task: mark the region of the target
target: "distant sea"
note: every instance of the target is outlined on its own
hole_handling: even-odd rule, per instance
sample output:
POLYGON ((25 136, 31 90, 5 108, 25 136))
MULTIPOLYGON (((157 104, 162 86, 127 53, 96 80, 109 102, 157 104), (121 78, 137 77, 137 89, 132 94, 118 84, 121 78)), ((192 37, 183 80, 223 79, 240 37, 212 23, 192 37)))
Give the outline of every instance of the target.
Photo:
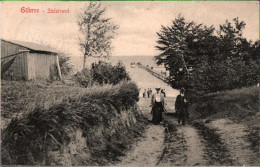
MULTIPOLYGON (((157 66, 155 62, 155 60, 154 56, 111 56, 108 61, 107 59, 106 61, 113 63, 111 64, 116 64, 118 62, 122 62, 126 67, 130 66, 130 63, 133 62, 137 63, 139 62, 144 65, 147 66, 145 65, 153 66, 157 66)), ((74 66, 74 71, 80 71, 82 68, 83 61, 83 57, 71 57, 70 63, 74 66)), ((97 58, 96 58, 91 57, 87 58, 87 63, 88 67, 94 62, 96 62, 101 59, 97 58)))
POLYGON ((132 62, 138 63, 139 62, 144 65, 154 66, 156 65, 154 56, 115 56, 111 57, 111 60, 119 61, 123 62, 125 66, 127 66, 132 62))

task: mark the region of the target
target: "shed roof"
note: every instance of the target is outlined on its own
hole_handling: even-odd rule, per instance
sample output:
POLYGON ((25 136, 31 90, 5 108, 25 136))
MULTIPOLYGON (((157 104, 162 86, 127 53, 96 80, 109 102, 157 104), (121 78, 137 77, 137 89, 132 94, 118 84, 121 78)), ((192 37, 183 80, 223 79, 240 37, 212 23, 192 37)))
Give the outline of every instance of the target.
POLYGON ((20 41, 14 40, 10 40, 0 39, 2 40, 6 42, 7 42, 17 45, 27 48, 29 50, 37 52, 37 51, 40 52, 58 53, 58 51, 54 49, 47 46, 40 45, 35 43, 29 42, 20 41))

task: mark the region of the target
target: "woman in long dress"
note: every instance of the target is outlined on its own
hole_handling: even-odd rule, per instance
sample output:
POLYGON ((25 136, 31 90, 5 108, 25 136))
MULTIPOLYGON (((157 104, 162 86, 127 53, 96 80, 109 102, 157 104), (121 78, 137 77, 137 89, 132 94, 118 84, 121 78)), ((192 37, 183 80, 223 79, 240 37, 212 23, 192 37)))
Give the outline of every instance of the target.
POLYGON ((156 93, 152 95, 151 103, 152 109, 152 121, 155 125, 160 124, 161 121, 162 123, 162 113, 164 110, 164 96, 161 92, 159 87, 154 88, 156 89, 156 93))

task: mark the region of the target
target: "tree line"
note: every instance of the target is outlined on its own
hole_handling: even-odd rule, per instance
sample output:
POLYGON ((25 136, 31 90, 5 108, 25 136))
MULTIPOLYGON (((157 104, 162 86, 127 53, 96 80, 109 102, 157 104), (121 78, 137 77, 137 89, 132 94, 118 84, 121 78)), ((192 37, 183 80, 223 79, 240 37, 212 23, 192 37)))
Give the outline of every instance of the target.
POLYGON ((156 63, 159 65, 164 64, 165 68, 170 71, 169 83, 174 88, 186 87, 190 92, 201 93, 207 93, 244 87, 255 85, 258 83, 258 79, 259 69, 258 65, 259 45, 259 40, 254 42, 243 37, 243 31, 246 25, 245 21, 240 21, 239 18, 235 18, 231 21, 228 20, 217 28, 213 26, 208 26, 201 24, 197 24, 192 21, 188 21, 182 16, 180 15, 173 20, 171 26, 162 26, 160 32, 157 33, 158 37, 156 48, 161 52, 156 58, 156 63))

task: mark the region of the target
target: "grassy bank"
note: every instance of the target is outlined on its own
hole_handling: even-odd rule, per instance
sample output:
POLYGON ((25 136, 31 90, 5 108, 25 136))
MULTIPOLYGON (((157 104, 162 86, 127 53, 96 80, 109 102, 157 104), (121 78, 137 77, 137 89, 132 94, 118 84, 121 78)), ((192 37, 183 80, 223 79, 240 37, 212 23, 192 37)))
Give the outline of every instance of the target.
POLYGON ((259 88, 255 86, 256 87, 252 87, 232 90, 230 91, 224 91, 216 93, 209 94, 205 96, 197 98, 194 103, 191 107, 191 119, 218 118, 227 118, 231 119, 236 122, 249 124, 256 125, 258 121, 258 115, 259 93, 259 88))
POLYGON ((189 110, 190 110, 190 117, 191 121, 199 121, 201 120, 206 122, 214 119, 223 118, 227 118, 239 124, 244 124, 247 128, 249 133, 248 140, 250 141, 252 149, 257 152, 259 145, 258 146, 259 140, 259 99, 259 87, 251 87, 239 89, 228 91, 224 91, 216 93, 209 94, 205 96, 197 98, 191 106, 189 110))
POLYGON ((2 117, 8 119, 16 113, 21 113, 13 118, 2 131, 2 164, 11 165, 95 165, 104 165, 115 162, 118 157, 124 155, 124 151, 131 146, 136 137, 141 135, 145 120, 139 113, 135 106, 139 94, 137 86, 131 82, 124 82, 115 86, 109 86, 90 88, 67 87, 63 85, 49 85, 36 83, 2 82, 2 117))

